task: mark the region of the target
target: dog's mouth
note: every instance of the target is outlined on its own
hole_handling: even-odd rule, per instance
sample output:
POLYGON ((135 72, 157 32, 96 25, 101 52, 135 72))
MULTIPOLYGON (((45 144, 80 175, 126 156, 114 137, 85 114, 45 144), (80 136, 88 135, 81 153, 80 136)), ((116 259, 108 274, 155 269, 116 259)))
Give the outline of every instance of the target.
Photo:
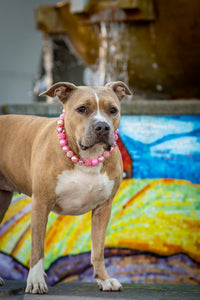
POLYGON ((81 141, 78 142, 80 143, 78 143, 81 150, 85 151, 92 148, 94 146, 98 144, 98 145, 102 145, 104 149, 104 150, 109 151, 111 150, 112 145, 110 145, 104 142, 97 142, 90 145, 85 145, 81 143, 81 141))
POLYGON ((104 134, 99 134, 95 132, 95 134, 92 132, 88 130, 85 136, 80 136, 78 140, 78 145, 80 150, 85 151, 89 150, 96 149, 96 147, 101 146, 99 147, 105 151, 110 151, 112 146, 114 145, 114 132, 111 130, 109 130, 108 134, 107 132, 104 134))
POLYGON ((86 146, 79 142, 80 149, 84 151, 88 150, 90 147, 86 146))

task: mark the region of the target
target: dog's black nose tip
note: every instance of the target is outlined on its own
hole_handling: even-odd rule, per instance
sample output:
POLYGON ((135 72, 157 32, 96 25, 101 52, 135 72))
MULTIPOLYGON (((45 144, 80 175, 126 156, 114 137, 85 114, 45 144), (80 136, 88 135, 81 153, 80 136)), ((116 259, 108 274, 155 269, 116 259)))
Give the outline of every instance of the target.
POLYGON ((110 129, 110 128, 109 124, 105 122, 100 121, 98 122, 94 125, 94 127, 96 134, 101 135, 107 135, 109 133, 110 129))

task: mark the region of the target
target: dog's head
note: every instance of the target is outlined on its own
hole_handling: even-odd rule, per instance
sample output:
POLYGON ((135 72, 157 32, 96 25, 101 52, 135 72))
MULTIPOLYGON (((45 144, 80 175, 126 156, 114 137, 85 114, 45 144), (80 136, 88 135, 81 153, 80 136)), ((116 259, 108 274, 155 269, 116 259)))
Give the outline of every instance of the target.
POLYGON ((114 143, 114 131, 118 128, 120 121, 120 101, 127 95, 131 95, 131 92, 125 83, 120 81, 116 82, 111 82, 106 84, 105 87, 90 87, 82 86, 78 87, 73 84, 65 82, 60 82, 53 85, 50 89, 40 95, 46 95, 52 97, 57 96, 63 104, 65 111, 65 127, 68 139, 72 139, 74 144, 79 151, 83 152, 98 146, 99 145, 105 150, 109 150, 114 143))

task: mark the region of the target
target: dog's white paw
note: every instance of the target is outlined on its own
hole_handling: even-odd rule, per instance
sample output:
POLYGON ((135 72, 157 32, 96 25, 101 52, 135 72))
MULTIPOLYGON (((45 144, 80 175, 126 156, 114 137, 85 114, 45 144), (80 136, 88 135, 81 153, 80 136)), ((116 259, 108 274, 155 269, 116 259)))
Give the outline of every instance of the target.
POLYGON ((26 293, 39 294, 44 294, 48 292, 47 283, 46 285, 45 279, 46 275, 43 269, 43 259, 41 259, 34 267, 30 269, 27 280, 27 285, 25 291, 26 293))
POLYGON ((45 281, 36 282, 35 280, 35 282, 31 282, 27 283, 27 285, 25 291, 26 293, 39 294, 44 294, 48 292, 48 289, 45 281))
POLYGON ((4 280, 0 277, 0 286, 1 286, 5 284, 4 280))
POLYGON ((96 279, 100 290, 107 291, 122 291, 122 286, 118 280, 114 278, 109 278, 104 281, 99 279, 96 279))

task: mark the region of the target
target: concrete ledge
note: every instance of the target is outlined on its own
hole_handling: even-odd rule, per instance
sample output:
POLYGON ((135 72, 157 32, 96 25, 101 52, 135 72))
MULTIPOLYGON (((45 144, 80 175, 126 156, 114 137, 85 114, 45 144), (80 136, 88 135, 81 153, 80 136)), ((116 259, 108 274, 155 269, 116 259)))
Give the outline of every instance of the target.
MULTIPOLYGON (((133 101, 129 100, 126 102, 122 102, 121 106, 123 115, 200 115, 200 101, 196 100, 141 100, 133 101)), ((44 116, 58 116, 62 109, 62 105, 57 101, 51 105, 45 102, 36 102, 24 104, 7 104, 0 106, 0 114, 26 114, 44 116)))
POLYGON ((48 116, 52 116, 52 117, 60 115, 60 114, 62 110, 62 105, 58 102, 53 103, 51 104, 44 102, 32 102, 34 103, 20 104, 6 104, 1 106, 0 112, 3 114, 22 114, 31 115, 48 116))
POLYGON ((95 300, 102 299, 107 300, 116 299, 121 300, 123 299, 142 300, 195 300, 200 299, 200 285, 179 285, 157 284, 123 284, 124 290, 121 292, 105 292, 99 291, 96 283, 90 283, 70 282, 61 284, 53 287, 49 287, 49 292, 45 295, 40 295, 24 294, 25 282, 21 281, 15 281, 7 280, 5 285, 0 288, 0 299, 10 299, 17 300, 21 299, 30 300, 36 299, 49 300, 53 300, 57 299, 60 300, 95 300))
POLYGON ((142 101, 136 101, 122 102, 121 106, 122 110, 122 115, 200 115, 200 101, 196 100, 144 100, 142 101))

